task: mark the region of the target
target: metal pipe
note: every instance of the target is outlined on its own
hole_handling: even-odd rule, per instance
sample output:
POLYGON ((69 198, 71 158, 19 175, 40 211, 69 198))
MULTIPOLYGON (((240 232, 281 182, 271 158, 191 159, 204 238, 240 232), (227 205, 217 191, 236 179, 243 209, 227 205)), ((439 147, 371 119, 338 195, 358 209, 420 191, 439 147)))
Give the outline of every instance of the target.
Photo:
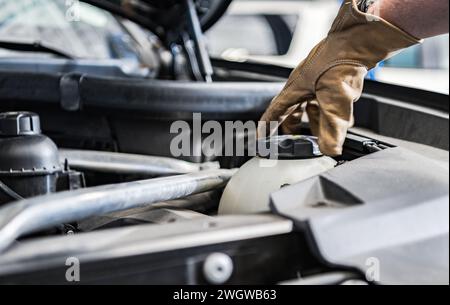
POLYGON ((4 251, 17 239, 23 235, 43 230, 64 223, 68 223, 98 215, 103 215, 113 212, 125 210, 160 202, 178 199, 224 187, 234 174, 236 170, 212 170, 191 174, 110 185, 53 194, 14 202, 0 208, 0 252, 4 251))
POLYGON ((187 20, 189 31, 190 36, 194 43, 196 51, 197 59, 198 64, 203 77, 206 82, 211 83, 214 72, 210 57, 207 49, 204 36, 199 18, 196 7, 196 5, 193 0, 185 0, 187 11, 187 20))
POLYGON ((110 152, 64 149, 60 149, 60 160, 63 165, 66 159, 71 168, 80 170, 119 174, 131 174, 151 176, 163 176, 193 173, 203 170, 217 169, 221 166, 216 162, 203 163, 199 164, 184 161, 171 158, 149 156, 134 154, 130 154, 110 152))

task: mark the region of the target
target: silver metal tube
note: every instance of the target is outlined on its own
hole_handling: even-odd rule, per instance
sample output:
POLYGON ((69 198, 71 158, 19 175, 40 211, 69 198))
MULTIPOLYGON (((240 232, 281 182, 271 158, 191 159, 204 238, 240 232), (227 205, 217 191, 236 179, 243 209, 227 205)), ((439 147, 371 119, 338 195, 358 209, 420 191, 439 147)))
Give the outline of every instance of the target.
POLYGON ((11 203, 0 209, 0 252, 5 251, 18 237, 64 223, 68 223, 98 215, 102 215, 150 204, 182 198, 223 187, 234 174, 236 170, 211 170, 191 174, 110 185, 72 191, 37 197, 11 203))
POLYGON ((60 160, 63 164, 67 159, 70 167, 79 170, 87 170, 105 173, 126 174, 135 174, 153 176, 163 176, 192 173, 198 172, 202 170, 217 169, 221 166, 216 162, 204 163, 198 164, 179 160, 172 158, 149 156, 134 154, 130 154, 110 152, 65 149, 64 149, 60 149, 60 160))

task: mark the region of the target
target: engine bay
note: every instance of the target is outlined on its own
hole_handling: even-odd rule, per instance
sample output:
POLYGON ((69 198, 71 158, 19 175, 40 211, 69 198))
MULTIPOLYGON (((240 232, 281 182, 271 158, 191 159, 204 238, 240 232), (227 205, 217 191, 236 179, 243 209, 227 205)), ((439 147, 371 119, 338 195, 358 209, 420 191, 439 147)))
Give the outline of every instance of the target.
MULTIPOLYGON (((188 218, 233 214, 254 214, 268 211, 268 200, 271 192, 315 176, 363 155, 389 148, 388 144, 355 135, 348 135, 347 145, 359 150, 359 154, 351 153, 336 160, 321 155, 315 137, 283 136, 273 137, 271 141, 276 141, 276 155, 273 160, 252 156, 248 149, 243 156, 232 157, 219 154, 205 162, 198 163, 167 157, 103 151, 72 149, 59 149, 51 139, 42 133, 40 119, 37 114, 29 112, 8 112, 0 114, 1 205, 17 209, 16 201, 23 202, 23 211, 44 204, 47 208, 40 208, 48 214, 48 218, 44 217, 40 225, 54 234, 74 234, 102 229, 147 223, 161 224, 183 220, 183 212, 188 218), (242 166, 247 169, 242 169, 237 180, 227 193, 232 198, 238 193, 255 194, 261 193, 259 201, 260 208, 253 210, 230 209, 230 205, 239 205, 243 202, 258 204, 255 198, 234 198, 232 202, 223 202, 219 207, 219 200, 224 187, 242 166), (184 211, 174 211, 167 208, 162 210, 151 207, 150 211, 143 206, 180 199, 184 211), (65 200, 81 207, 69 212, 58 221, 56 216, 63 203, 56 203, 65 200), (263 161, 277 161, 274 165, 266 166, 272 172, 265 174, 263 161), (270 176, 271 185, 264 185, 265 181, 258 181, 258 177, 270 176), (287 169, 302 174, 290 178, 287 169), (275 172, 284 172, 283 177, 276 179, 275 172), (58 193, 52 205, 52 197, 44 196, 58 193), (69 218, 71 222, 65 224, 62 220, 69 218), (35 196, 43 199, 33 202, 35 196), (242 184, 246 189, 237 190, 242 184)), ((35 215, 33 222, 38 222, 35 215)))
POLYGON ((82 264, 83 284, 228 284, 423 284, 448 283, 449 186, 449 104, 447 95, 366 80, 363 96, 354 107, 355 122, 346 137, 342 155, 332 158, 322 154, 306 120, 298 135, 277 135, 257 141, 256 127, 262 114, 282 88, 293 69, 252 62, 235 62, 209 57, 203 35, 225 12, 231 1, 84 1, 108 12, 111 22, 120 29, 119 36, 101 32, 102 41, 111 49, 106 59, 77 58, 45 43, 0 41, 0 48, 19 55, 0 59, 0 284, 68 284, 67 269, 74 261, 82 264), (383 278, 368 278, 368 270, 374 263, 383 265, 383 278), (219 145, 210 140, 219 138, 219 145))
MULTIPOLYGON (((246 257, 255 251, 274 251, 265 261, 288 260, 277 276, 247 278, 243 270, 217 283, 275 283, 292 280, 296 277, 293 270, 313 276, 338 272, 340 282, 363 279, 363 275, 351 268, 365 267, 355 256, 362 254, 364 249, 349 253, 331 239, 349 239, 345 243, 354 244, 345 228, 354 221, 357 228, 360 217, 378 218, 388 231, 399 226, 384 214, 395 206, 401 211, 413 209, 440 210, 448 208, 441 200, 448 195, 448 167, 427 157, 389 143, 351 132, 347 137, 343 155, 334 159, 317 155, 317 144, 313 137, 280 136, 277 140, 280 166, 297 174, 289 178, 288 174, 277 177, 281 167, 265 169, 251 164, 259 161, 258 157, 217 155, 177 158, 137 153, 87 149, 74 146, 59 149, 54 141, 61 142, 60 137, 48 138, 41 130, 41 119, 37 114, 29 112, 8 112, 0 115, 1 190, 0 227, 0 263, 4 281, 32 281, 34 272, 26 272, 11 261, 26 261, 35 256, 38 248, 46 262, 32 260, 38 266, 57 270, 54 259, 72 252, 76 256, 85 257, 86 262, 110 263, 110 253, 125 251, 121 259, 145 253, 151 256, 151 265, 161 261, 161 253, 175 253, 169 261, 184 269, 186 257, 197 257, 206 264, 208 253, 216 253, 208 247, 219 247, 236 262, 240 256, 246 257), (328 216, 335 220, 330 234, 327 223, 328 216), (279 250, 296 244, 294 249, 279 250), (419 161, 424 167, 414 167, 419 161), (35 145, 35 150, 24 149, 35 145)), ((413 225, 421 224, 423 231, 416 236, 407 230, 412 219, 405 217, 402 227, 406 234, 398 240, 430 240, 441 246, 442 239, 434 240, 436 236, 445 233, 446 219, 436 220, 431 228, 426 217, 413 225)), ((216 283, 203 269, 201 262, 193 271, 196 276, 188 282, 176 276, 166 277, 167 283, 216 283)), ((146 283, 161 283, 152 270, 141 279, 146 283)), ((370 229, 365 226, 364 233, 384 236, 377 225, 370 229)), ((104 274, 106 283, 120 279, 115 272, 113 277, 104 274)), ((127 274, 141 273, 126 263, 127 274)), ((168 266, 161 273, 172 274, 168 266)), ((386 245, 382 242, 376 249, 383 249, 386 245)), ((162 149, 151 144, 150 149, 162 149)))
POLYGON ((272 99, 281 89, 290 70, 276 67, 214 60, 214 82, 203 82, 94 75, 88 73, 0 70, 0 282, 5 283, 65 283, 66 259, 75 258, 83 263, 83 283, 188 284, 278 284, 309 280, 322 284, 345 283, 352 280, 366 283, 367 259, 375 257, 396 267, 384 271, 384 283, 427 283, 446 282, 448 275, 448 173, 448 96, 368 81, 362 98, 355 106, 355 126, 347 136, 342 155, 335 158, 321 157, 306 121, 298 137, 274 137, 280 159, 276 166, 265 168, 253 151, 249 139, 255 138, 255 131, 235 127, 255 126, 272 99), (189 150, 174 155, 171 144, 183 134, 188 138, 189 150), (432 263, 433 277, 416 269, 422 259, 432 263), (215 132, 224 145, 211 145, 209 139, 215 132), (219 132, 203 131, 211 121, 219 132), (172 128, 177 122, 186 127, 183 132, 172 128), (243 142, 243 154, 236 148, 243 142))

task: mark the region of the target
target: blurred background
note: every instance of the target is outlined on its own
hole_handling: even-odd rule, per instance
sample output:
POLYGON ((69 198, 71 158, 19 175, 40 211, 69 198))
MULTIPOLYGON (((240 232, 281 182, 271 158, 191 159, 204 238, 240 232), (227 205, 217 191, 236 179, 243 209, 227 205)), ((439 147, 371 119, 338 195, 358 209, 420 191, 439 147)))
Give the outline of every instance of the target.
MULTIPOLYGON (((341 0, 234 0, 226 16, 219 21, 207 34, 208 46, 212 56, 235 61, 249 60, 294 68, 327 33, 338 11, 341 0)), ((39 41, 79 58, 97 60, 114 60, 130 69, 138 69, 142 63, 135 44, 137 39, 142 50, 149 49, 154 45, 153 36, 129 22, 117 19, 107 12, 83 3, 79 3, 77 22, 70 22, 71 15, 65 0, 0 0, 0 40, 29 41, 39 41)), ((375 80, 449 94, 449 36, 445 35, 427 40, 422 45, 411 48, 383 63, 379 68, 372 71, 368 77, 375 80)), ((13 56, 16 52, 0 49, 0 59, 13 56)), ((28 56, 22 52, 20 56, 28 56)))
MULTIPOLYGON (((0 0, 0 40, 4 41, 31 42, 39 42, 77 58, 97 60, 114 59, 124 60, 126 59, 138 61, 137 56, 128 29, 124 28, 124 23, 116 18, 108 12, 87 4, 76 1, 56 0, 0 0), (70 7, 68 3, 73 3, 70 7)), ((0 58, 16 55, 23 57, 28 54, 15 52, 0 48, 0 58)), ((40 54, 41 57, 49 57, 49 54, 40 54)), ((27 55, 36 57, 36 53, 27 55)))
MULTIPOLYGON (((213 56, 236 61, 242 61, 249 60, 291 67, 295 67, 309 52, 317 43, 325 37, 336 15, 340 4, 340 0, 234 0, 228 12, 227 16, 217 23, 207 34, 210 52, 213 56)), ((369 78, 380 81, 449 94, 449 35, 443 35, 425 41, 422 45, 413 47, 385 62, 369 74, 369 78)))

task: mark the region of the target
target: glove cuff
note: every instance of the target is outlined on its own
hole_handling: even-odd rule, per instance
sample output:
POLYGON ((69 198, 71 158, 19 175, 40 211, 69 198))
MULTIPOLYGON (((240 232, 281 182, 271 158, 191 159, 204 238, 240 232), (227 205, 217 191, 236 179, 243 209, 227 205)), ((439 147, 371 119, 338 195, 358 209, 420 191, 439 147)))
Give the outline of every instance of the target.
MULTIPOLYGON (((420 43, 424 40, 420 39, 412 35, 388 21, 384 19, 380 16, 381 12, 377 12, 374 14, 370 14, 360 9, 359 4, 361 0, 345 0, 343 4, 343 8, 347 5, 349 6, 350 12, 356 19, 369 24, 373 22, 379 22, 385 26, 394 30, 397 34, 410 42, 409 46, 420 43)), ((369 6, 377 0, 363 0, 365 4, 369 6)))

